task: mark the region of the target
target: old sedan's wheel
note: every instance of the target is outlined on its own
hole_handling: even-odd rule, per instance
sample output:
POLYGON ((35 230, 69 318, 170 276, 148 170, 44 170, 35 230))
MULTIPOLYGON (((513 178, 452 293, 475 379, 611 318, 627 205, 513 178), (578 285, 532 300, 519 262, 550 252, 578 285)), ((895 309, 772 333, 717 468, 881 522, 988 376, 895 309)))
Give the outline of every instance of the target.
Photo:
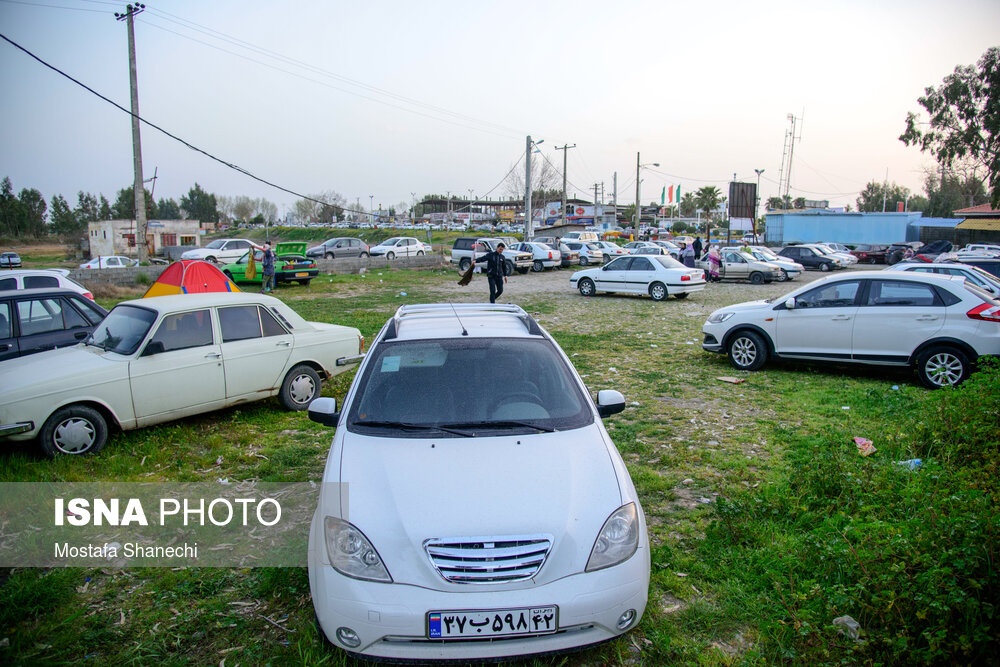
POLYGON ((755 285, 759 285, 764 283, 764 275, 759 272, 753 272, 749 277, 750 283, 755 285))
POLYGON ((320 377, 314 369, 306 365, 298 365, 290 370, 282 384, 279 396, 281 402, 287 410, 298 411, 305 410, 312 401, 319 396, 321 385, 320 377))
POLYGON ((823 272, 828 272, 831 270, 831 266, 829 262, 825 262, 820 265, 820 270, 823 272))
POLYGON ((391 251, 386 254, 386 259, 389 260, 393 260, 395 257, 395 253, 391 251))
POLYGON ((610 255, 606 254, 604 254, 603 257, 603 262, 606 263, 610 262, 611 258, 610 255))
POLYGON ((596 287, 594 282, 588 278, 582 278, 578 284, 578 289, 581 294, 586 297, 592 296, 596 294, 596 287))
POLYGON ((330 252, 328 252, 325 254, 325 258, 328 259, 334 259, 335 257, 334 253, 330 252))
POLYGON ((780 281, 778 282, 785 282, 789 280, 790 279, 786 270, 782 269, 781 271, 781 275, 778 280, 780 281))
POLYGON ((46 455, 53 457, 59 454, 77 455, 98 452, 105 444, 107 437, 107 425, 102 415, 95 409, 82 405, 74 405, 59 409, 46 421, 39 434, 40 444, 46 455))
POLYGON ((504 276, 508 276, 512 275, 515 271, 515 266, 513 262, 509 260, 505 260, 504 267, 504 276))
POLYGON ((956 348, 945 346, 935 346, 923 353, 917 361, 918 374, 922 383, 928 388, 935 389, 947 386, 958 385, 968 377, 970 369, 970 364, 967 356, 956 348))
POLYGON ((532 267, 532 271, 537 272, 541 272, 544 270, 544 266, 541 260, 534 260, 532 267))
POLYGON ((462 258, 459 263, 459 271, 465 272, 471 265, 471 260, 468 258, 462 258))
POLYGON ((524 267, 526 268, 519 268, 517 269, 518 273, 522 274, 526 274, 531 269, 524 267))
POLYGON ((589 265, 589 259, 585 256, 581 255, 580 260, 580 262, 579 262, 581 266, 585 266, 589 265))
POLYGON ((214 264, 218 263, 218 259, 213 256, 209 256, 206 258, 206 262, 207 261, 214 264))
POLYGON ((761 336, 751 331, 742 331, 733 336, 728 343, 728 354, 731 364, 739 370, 758 370, 766 362, 768 354, 767 348, 761 336))
POLYGON ((369 256, 370 255, 366 252, 362 252, 357 256, 360 258, 368 258, 369 256))
POLYGON ((419 249, 416 253, 416 256, 422 256, 424 254, 423 251, 419 251, 419 249))
POLYGON ((662 301, 666 299, 668 295, 668 291, 665 285, 659 282, 654 282, 649 288, 649 293, 654 301, 662 301))

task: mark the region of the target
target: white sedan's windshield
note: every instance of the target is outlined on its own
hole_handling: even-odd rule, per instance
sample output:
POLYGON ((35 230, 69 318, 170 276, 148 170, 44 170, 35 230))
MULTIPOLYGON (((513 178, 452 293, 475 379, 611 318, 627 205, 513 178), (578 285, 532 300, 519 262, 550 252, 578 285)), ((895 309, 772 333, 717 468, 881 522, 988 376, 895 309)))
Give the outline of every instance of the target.
POLYGON ((206 249, 219 249, 223 247, 225 242, 222 240, 215 240, 203 247, 206 249))
POLYGON ((134 353, 148 332, 157 315, 154 311, 132 306, 125 306, 121 305, 114 308, 93 332, 87 343, 94 346, 123 355, 128 355, 134 353))

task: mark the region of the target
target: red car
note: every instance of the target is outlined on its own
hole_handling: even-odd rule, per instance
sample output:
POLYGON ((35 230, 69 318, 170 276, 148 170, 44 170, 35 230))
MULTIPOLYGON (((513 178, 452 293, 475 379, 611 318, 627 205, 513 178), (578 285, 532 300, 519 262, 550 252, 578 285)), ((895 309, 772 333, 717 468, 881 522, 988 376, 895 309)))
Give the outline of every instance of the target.
POLYGON ((886 253, 889 246, 883 245, 874 245, 860 244, 855 246, 851 253, 857 258, 859 263, 868 263, 872 264, 881 263, 886 263, 886 253))

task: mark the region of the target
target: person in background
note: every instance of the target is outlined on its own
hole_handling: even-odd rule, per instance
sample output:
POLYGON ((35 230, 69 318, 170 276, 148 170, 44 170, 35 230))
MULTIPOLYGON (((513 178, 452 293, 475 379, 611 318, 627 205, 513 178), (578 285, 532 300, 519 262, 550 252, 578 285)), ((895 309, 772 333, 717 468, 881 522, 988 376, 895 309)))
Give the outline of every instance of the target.
POLYGON ((503 293, 504 283, 508 282, 504 271, 505 263, 505 259, 503 255, 505 248, 505 244, 501 242, 496 245, 496 250, 489 252, 478 258, 473 258, 473 264, 486 264, 486 272, 488 280, 490 293, 490 303, 495 303, 497 298, 503 293))
POLYGON ((701 258, 703 253, 703 249, 704 247, 700 238, 701 237, 696 236, 693 242, 693 246, 694 252, 696 258, 701 258))
POLYGON ((269 242, 265 242, 264 249, 262 255, 262 293, 270 293, 274 287, 275 275, 275 255, 269 242))
POLYGON ((708 265, 708 274, 709 282, 717 282, 721 280, 720 273, 721 259, 716 246, 711 246, 707 255, 708 265))
POLYGON ((682 244, 681 258, 684 265, 691 268, 695 268, 695 252, 692 244, 682 244))

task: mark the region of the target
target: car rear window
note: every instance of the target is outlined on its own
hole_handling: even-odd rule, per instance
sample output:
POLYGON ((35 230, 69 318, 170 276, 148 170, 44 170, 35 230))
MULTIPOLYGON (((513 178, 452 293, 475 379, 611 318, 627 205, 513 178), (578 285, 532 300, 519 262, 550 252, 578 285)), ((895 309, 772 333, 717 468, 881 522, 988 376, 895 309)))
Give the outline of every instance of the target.
POLYGON ((35 288, 42 288, 59 287, 59 279, 55 276, 47 276, 29 275, 24 277, 24 285, 26 289, 35 288))

